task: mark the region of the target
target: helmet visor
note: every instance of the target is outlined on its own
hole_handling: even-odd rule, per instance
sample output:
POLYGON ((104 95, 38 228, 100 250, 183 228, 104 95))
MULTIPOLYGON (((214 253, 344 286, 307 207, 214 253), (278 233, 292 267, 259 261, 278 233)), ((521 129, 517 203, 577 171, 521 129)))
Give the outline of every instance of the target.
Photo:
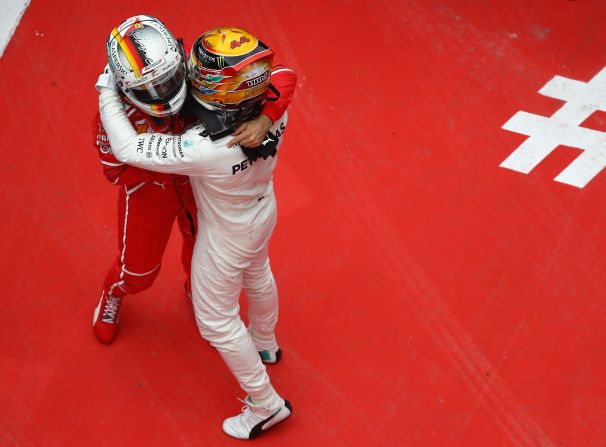
POLYGON ((172 73, 168 73, 136 87, 130 88, 130 93, 139 101, 146 104, 158 104, 167 103, 178 94, 185 80, 185 65, 183 62, 177 65, 176 70, 172 73))

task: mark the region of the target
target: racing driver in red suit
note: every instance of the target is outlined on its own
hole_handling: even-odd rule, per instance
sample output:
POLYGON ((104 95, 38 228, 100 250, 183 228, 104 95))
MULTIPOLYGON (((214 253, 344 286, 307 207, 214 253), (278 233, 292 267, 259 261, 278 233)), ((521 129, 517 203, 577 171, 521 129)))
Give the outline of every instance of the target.
MULTIPOLYGON (((120 186, 118 198, 118 256, 106 275, 99 301, 93 316, 93 329, 98 340, 106 345, 112 343, 118 333, 119 313, 124 296, 140 292, 150 287, 157 276, 175 218, 183 238, 181 261, 186 274, 185 290, 191 297, 190 270, 196 231, 196 206, 188 176, 153 172, 121 163, 114 157, 98 113, 93 120, 93 143, 97 150, 106 178, 113 184, 120 186)), ((109 76, 113 72, 122 97, 126 114, 138 133, 165 133, 180 134, 193 119, 178 115, 187 97, 186 64, 183 46, 157 18, 141 15, 130 18, 113 30, 107 44, 108 57, 112 70, 105 68, 109 76)), ((271 81, 279 93, 275 101, 266 103, 261 115, 253 121, 248 121, 235 130, 230 146, 238 145, 253 147, 260 145, 273 122, 284 113, 292 98, 297 77, 290 70, 278 65, 272 70, 271 81)))

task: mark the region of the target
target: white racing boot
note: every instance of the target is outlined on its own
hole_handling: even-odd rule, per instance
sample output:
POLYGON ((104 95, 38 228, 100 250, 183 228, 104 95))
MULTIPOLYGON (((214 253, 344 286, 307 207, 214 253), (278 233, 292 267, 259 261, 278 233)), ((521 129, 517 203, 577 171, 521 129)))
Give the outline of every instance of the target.
POLYGON ((224 420, 223 425, 223 431, 230 436, 240 439, 252 439, 260 435, 271 427, 288 418, 292 412, 292 405, 275 393, 273 397, 266 403, 261 405, 253 404, 249 397, 243 401, 245 405, 242 410, 241 414, 224 420))

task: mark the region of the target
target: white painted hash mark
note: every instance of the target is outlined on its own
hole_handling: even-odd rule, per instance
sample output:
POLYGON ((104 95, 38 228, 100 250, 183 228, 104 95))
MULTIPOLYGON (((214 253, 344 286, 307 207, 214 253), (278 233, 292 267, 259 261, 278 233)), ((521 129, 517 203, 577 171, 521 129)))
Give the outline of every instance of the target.
POLYGON ((564 105, 550 117, 519 111, 501 127, 507 130, 525 135, 529 137, 505 160, 499 166, 527 174, 560 145, 564 145, 584 150, 579 156, 553 180, 580 188, 585 186, 606 167, 606 133, 579 126, 596 111, 606 111, 606 68, 603 68, 592 80, 587 83, 559 76, 555 76, 538 92, 542 95, 566 101, 564 105))

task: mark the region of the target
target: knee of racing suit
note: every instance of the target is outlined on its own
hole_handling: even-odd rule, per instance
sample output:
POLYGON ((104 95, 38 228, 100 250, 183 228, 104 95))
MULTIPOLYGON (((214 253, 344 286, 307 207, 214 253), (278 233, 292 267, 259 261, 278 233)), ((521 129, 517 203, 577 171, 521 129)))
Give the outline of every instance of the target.
POLYGON ((236 305, 233 309, 226 310, 215 307, 205 306, 196 301, 194 296, 194 308, 197 325, 201 336, 220 352, 224 353, 237 352, 241 350, 244 343, 249 337, 246 328, 239 315, 239 306, 236 305))
POLYGON ((243 279, 243 287, 249 299, 258 300, 268 299, 277 295, 277 288, 273 274, 268 263, 266 268, 261 269, 258 273, 252 274, 245 272, 243 279))
POLYGON ((119 259, 107 275, 104 287, 108 295, 116 297, 122 297, 129 294, 135 294, 147 289, 151 286, 158 275, 160 268, 160 264, 148 271, 140 272, 129 270, 121 264, 119 259))

